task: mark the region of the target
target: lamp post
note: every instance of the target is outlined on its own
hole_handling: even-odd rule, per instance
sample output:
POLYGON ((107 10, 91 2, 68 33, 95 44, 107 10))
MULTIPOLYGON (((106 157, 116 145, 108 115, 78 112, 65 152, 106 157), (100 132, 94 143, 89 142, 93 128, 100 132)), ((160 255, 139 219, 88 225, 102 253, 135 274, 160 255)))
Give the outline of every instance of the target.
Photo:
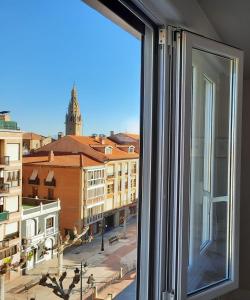
POLYGON ((85 261, 83 265, 83 260, 82 259, 81 264, 80 273, 81 271, 80 276, 80 300, 84 299, 82 298, 83 286, 83 277, 82 279, 83 272, 83 268, 84 266, 84 270, 86 273, 87 262, 85 261))
POLYGON ((104 234, 105 224, 105 220, 103 216, 102 222, 101 229, 102 227, 102 232, 101 247, 101 251, 104 251, 104 234))

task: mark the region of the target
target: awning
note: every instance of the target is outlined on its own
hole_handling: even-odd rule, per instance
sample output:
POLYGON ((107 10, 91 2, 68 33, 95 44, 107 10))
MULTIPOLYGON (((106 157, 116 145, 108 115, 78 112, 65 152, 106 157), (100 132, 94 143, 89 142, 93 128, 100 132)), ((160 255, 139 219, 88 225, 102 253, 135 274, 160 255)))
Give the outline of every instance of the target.
POLYGON ((34 169, 30 177, 30 180, 35 180, 37 178, 38 174, 38 170, 36 169, 34 169))
POLYGON ((53 171, 49 171, 48 176, 47 174, 46 182, 51 182, 53 179, 54 175, 54 171, 52 170, 53 171))

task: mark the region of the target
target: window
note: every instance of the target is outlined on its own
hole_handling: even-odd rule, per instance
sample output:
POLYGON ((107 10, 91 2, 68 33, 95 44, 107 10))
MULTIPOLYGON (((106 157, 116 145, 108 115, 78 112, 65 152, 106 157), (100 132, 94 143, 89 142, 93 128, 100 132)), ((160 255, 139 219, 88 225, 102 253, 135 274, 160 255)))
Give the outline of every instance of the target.
POLYGON ((104 184, 104 169, 100 169, 102 170, 89 170, 87 173, 88 186, 90 187, 91 186, 97 185, 104 184))
POLYGON ((108 146, 110 147, 105 147, 105 154, 112 154, 112 147, 108 146))
POLYGON ((1 214, 4 210, 4 197, 0 197, 0 212, 1 214))
POLYGON ((20 145, 18 144, 13 144, 7 143, 6 148, 6 155, 9 156, 10 161, 16 161, 20 160, 20 145))
POLYGON ((9 212, 17 212, 19 209, 19 196, 9 196, 5 198, 5 210, 9 212))
POLYGON ((15 222, 7 224, 5 226, 5 235, 11 235, 19 232, 19 224, 18 222, 15 222))
POLYGON ((137 170, 137 168, 136 163, 131 163, 131 172, 132 174, 136 174, 137 170))
POLYGON ((118 181, 118 191, 121 191, 122 189, 122 180, 120 178, 118 181))
POLYGON ((5 175, 6 179, 6 181, 9 185, 11 187, 18 187, 20 184, 20 171, 18 170, 14 170, 16 171, 6 171, 5 175))
POLYGON ((53 189, 49 188, 48 191, 48 198, 49 200, 53 200, 54 198, 54 189, 52 188, 53 189))
POLYGON ((112 184, 108 184, 107 187, 107 194, 115 193, 114 192, 114 183, 110 183, 112 184))
POLYGON ((129 146, 128 149, 129 154, 130 153, 134 153, 135 147, 133 146, 129 146))
POLYGON ((109 178, 110 177, 114 177, 114 165, 108 165, 107 168, 107 177, 109 178))
POLYGON ((50 217, 46 219, 46 229, 48 229, 54 227, 54 217, 50 217))
POLYGON ((38 197, 38 188, 33 186, 32 187, 32 197, 34 198, 38 197))

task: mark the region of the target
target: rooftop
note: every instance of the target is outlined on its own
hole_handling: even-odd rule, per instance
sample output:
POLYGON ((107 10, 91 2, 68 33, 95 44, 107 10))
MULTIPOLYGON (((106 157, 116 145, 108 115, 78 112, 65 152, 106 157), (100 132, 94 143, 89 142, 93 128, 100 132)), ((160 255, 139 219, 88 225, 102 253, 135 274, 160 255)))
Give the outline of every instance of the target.
POLYGON ((103 164, 82 154, 67 154, 65 155, 61 153, 58 154, 54 154, 54 157, 52 161, 50 161, 48 155, 30 156, 24 156, 23 159, 23 164, 26 165, 32 164, 33 165, 56 166, 61 167, 80 167, 99 166, 103 164))
POLYGON ((55 142, 51 143, 40 148, 35 151, 38 154, 43 154, 47 153, 52 150, 56 153, 68 153, 72 154, 81 153, 95 160, 103 163, 104 162, 112 160, 128 159, 139 158, 139 153, 130 153, 126 152, 118 147, 117 143, 113 141, 109 138, 89 136, 79 136, 69 135, 63 137, 55 142), (98 149, 106 146, 112 146, 112 154, 105 154, 98 149))

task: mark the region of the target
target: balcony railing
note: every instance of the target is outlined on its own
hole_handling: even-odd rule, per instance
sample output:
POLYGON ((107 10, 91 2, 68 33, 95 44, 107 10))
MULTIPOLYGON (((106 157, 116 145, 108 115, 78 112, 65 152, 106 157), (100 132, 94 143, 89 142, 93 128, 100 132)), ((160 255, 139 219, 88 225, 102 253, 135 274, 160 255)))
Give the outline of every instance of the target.
POLYGON ((46 181, 46 179, 44 179, 44 185, 47 186, 54 186, 55 188, 56 184, 56 179, 53 178, 51 181, 46 181))
POLYGON ((103 213, 99 213, 101 214, 95 214, 97 215, 90 216, 86 218, 85 219, 86 223, 89 224, 96 222, 103 219, 103 213))
POLYGON ((0 215, 0 222, 4 221, 9 219, 9 212, 7 211, 3 211, 5 212, 1 212, 0 215))
POLYGON ((9 165, 10 163, 10 157, 8 156, 2 156, 4 157, 0 157, 0 165, 9 165))
POLYGON ((0 193, 9 193, 9 186, 10 188, 9 184, 5 183, 0 183, 0 193))
POLYGON ((40 185, 40 180, 38 177, 35 179, 29 179, 28 182, 29 184, 40 185))

